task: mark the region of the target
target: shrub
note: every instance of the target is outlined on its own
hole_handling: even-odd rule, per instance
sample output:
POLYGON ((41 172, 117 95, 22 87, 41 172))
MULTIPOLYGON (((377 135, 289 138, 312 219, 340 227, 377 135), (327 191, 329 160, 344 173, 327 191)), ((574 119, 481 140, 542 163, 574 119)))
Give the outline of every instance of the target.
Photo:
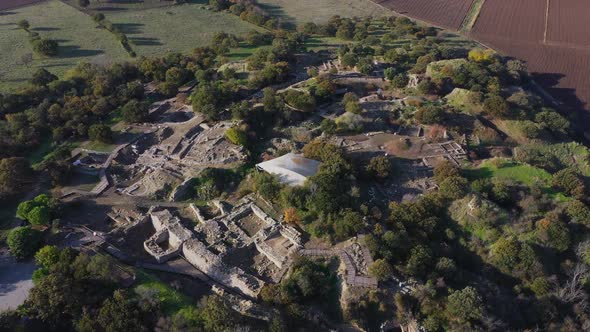
POLYGON ((556 188, 568 194, 577 198, 583 199, 585 195, 586 188, 584 182, 577 171, 572 168, 566 168, 555 173, 552 180, 552 185, 556 188))
POLYGON ((102 124, 95 124, 89 127, 88 134, 90 139, 97 142, 108 143, 112 142, 112 134, 113 134, 111 129, 110 126, 102 124))
POLYGON ((381 281, 385 281, 392 277, 393 272, 393 268, 391 266, 386 260, 382 259, 379 259, 375 261, 368 267, 368 271, 370 275, 374 277, 378 280, 381 281))
POLYGON ((233 128, 229 128, 225 133, 225 136, 228 140, 234 144, 242 146, 247 146, 248 142, 248 138, 246 133, 241 129, 236 127, 231 127, 233 128))
POLYGON ((7 243, 9 247, 12 254, 18 259, 24 259, 29 257, 33 255, 37 250, 41 241, 41 232, 33 229, 28 226, 24 227, 18 227, 13 229, 9 234, 7 239, 7 243))
POLYGON ((392 165, 389 159, 385 156, 378 156, 371 158, 366 168, 366 169, 370 176, 374 178, 381 179, 387 178, 390 174, 392 165))
POLYGON ((135 99, 130 101, 122 107, 122 115, 125 122, 130 123, 134 123, 146 121, 149 117, 149 113, 147 108, 145 104, 135 99))
POLYGON ((33 50, 37 53, 41 55, 48 56, 56 56, 58 53, 58 41, 42 38, 38 39, 33 40, 33 50))
POLYGON ((500 96, 496 95, 492 95, 484 100, 484 110, 489 114, 495 117, 502 118, 507 118, 510 114, 510 107, 507 101, 500 96))

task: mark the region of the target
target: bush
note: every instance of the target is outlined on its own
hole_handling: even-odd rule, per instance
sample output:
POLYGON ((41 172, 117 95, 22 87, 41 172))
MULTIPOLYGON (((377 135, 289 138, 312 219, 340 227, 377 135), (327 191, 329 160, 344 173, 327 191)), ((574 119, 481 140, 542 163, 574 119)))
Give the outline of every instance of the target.
POLYGON ((37 53, 41 55, 48 56, 56 56, 58 53, 58 46, 59 46, 57 41, 43 38, 39 39, 35 39, 33 42, 33 50, 37 53))
POLYGON ((432 125, 433 124, 441 124, 445 119, 445 112, 442 108, 430 105, 418 110, 414 115, 416 120, 417 121, 422 124, 432 125))
POLYGON ((266 199, 273 200, 277 198, 281 190, 281 184, 276 176, 268 173, 262 172, 258 172, 254 177, 254 187, 255 191, 266 199))
POLYGON ((29 257, 33 255, 37 250, 41 242, 41 232, 33 229, 28 226, 24 227, 18 227, 13 229, 9 234, 7 239, 7 243, 9 247, 11 252, 17 259, 21 260, 29 257))
POLYGON ((294 90, 289 90, 285 95, 285 102, 291 106, 299 110, 306 112, 311 112, 315 110, 315 105, 316 101, 312 96, 306 93, 294 90))
POLYGON ((90 139, 97 142, 108 143, 112 142, 112 134, 113 134, 111 129, 108 125, 100 124, 95 124, 89 127, 88 134, 90 139))
POLYGON ((143 122, 147 120, 149 116, 149 112, 145 104, 135 99, 130 101, 122 107, 122 114, 124 121, 128 123, 132 123, 143 122))
POLYGON ((507 101, 502 97, 497 95, 493 95, 485 99, 484 104, 484 110, 489 114, 495 117, 500 118, 507 118, 510 114, 510 107, 507 101))
POLYGON ((583 199, 585 195, 586 188, 584 182, 577 171, 572 168, 566 168, 555 173, 552 180, 552 184, 555 188, 564 192, 567 194, 577 198, 583 199))
POLYGON ((247 146, 248 142, 248 138, 246 133, 242 130, 240 128, 232 127, 233 128, 229 128, 225 133, 225 136, 228 140, 234 144, 242 146, 247 146))
POLYGON ((378 156, 371 158, 366 168, 366 169, 370 176, 376 179, 384 179, 390 176, 391 169, 392 165, 389 159, 385 156, 378 156))
POLYGON ((48 225, 51 220, 52 204, 51 198, 47 195, 43 194, 38 196, 33 200, 26 201, 22 202, 18 205, 16 214, 18 218, 29 221, 32 225, 48 225))
POLYGON ((393 268, 391 266, 386 260, 382 259, 378 259, 371 264, 368 268, 369 274, 374 277, 379 281, 385 281, 392 277, 393 272, 393 268))

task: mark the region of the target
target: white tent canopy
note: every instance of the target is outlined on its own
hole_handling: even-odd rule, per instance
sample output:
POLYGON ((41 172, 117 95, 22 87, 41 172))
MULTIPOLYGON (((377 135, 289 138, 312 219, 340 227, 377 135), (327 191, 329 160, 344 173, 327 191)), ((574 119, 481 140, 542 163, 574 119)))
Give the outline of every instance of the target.
POLYGON ((292 186, 299 185, 303 185, 307 178, 316 174, 320 165, 319 161, 308 159, 299 154, 289 153, 271 160, 260 163, 256 165, 257 169, 275 175, 279 177, 280 182, 292 186))

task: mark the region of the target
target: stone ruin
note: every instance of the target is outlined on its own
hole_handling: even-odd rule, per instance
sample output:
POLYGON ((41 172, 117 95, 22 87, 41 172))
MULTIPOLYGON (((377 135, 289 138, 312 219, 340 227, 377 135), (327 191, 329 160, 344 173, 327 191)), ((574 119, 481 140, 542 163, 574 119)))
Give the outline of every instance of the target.
POLYGON ((346 269, 344 279, 347 285, 356 287, 377 288, 378 284, 377 279, 368 275, 368 268, 373 262, 372 256, 364 243, 364 235, 359 235, 359 238, 353 238, 337 245, 330 249, 305 249, 300 251, 301 255, 313 257, 338 257, 346 269))
POLYGON ((221 203, 217 203, 221 214, 207 221, 195 205, 190 206, 199 221, 192 231, 182 225, 181 221, 167 210, 150 209, 149 216, 157 232, 144 242, 144 248, 159 264, 181 255, 196 268, 220 284, 255 299, 265 282, 278 282, 286 272, 291 263, 290 256, 302 247, 301 235, 296 229, 278 222, 263 211, 249 198, 244 198, 240 203, 228 212, 221 203))
POLYGON ((129 158, 121 156, 120 160, 126 159, 134 160, 127 162, 127 168, 130 172, 132 183, 120 191, 126 195, 146 197, 156 195, 166 186, 173 188, 198 174, 202 170, 208 167, 224 168, 237 166, 243 163, 247 157, 244 149, 228 141, 225 137, 225 131, 233 125, 229 122, 220 122, 211 127, 206 124, 202 123, 202 118, 195 116, 187 122, 163 126, 153 133, 153 142, 147 139, 136 142, 122 152, 129 158))

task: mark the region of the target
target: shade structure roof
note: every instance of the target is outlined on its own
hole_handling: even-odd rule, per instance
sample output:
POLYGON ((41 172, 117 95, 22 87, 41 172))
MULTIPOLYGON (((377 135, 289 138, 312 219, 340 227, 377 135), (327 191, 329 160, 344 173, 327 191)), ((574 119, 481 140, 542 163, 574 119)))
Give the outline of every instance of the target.
POLYGON ((256 165, 257 169, 279 176, 279 182, 292 186, 304 184, 307 178, 316 174, 321 163, 318 161, 306 158, 299 154, 289 153, 271 160, 260 163, 256 165))

